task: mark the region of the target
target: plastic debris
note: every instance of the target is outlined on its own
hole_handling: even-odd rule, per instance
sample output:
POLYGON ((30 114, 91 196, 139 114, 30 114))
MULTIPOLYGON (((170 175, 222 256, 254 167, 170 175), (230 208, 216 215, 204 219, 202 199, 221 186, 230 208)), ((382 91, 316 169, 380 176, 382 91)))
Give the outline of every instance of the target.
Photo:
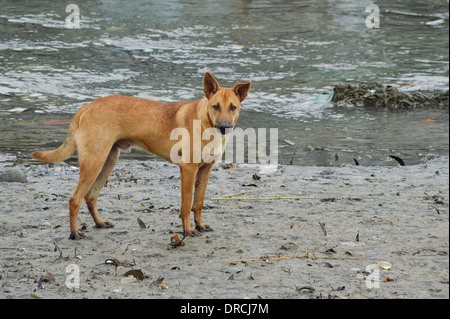
POLYGON ((328 102, 330 102, 333 98, 334 94, 334 90, 331 91, 333 92, 325 92, 319 93, 319 95, 315 98, 314 103, 315 104, 322 104, 328 102))
POLYGON ((381 268, 386 270, 391 268, 392 266, 393 265, 389 262, 383 261, 381 261, 376 264, 381 268))

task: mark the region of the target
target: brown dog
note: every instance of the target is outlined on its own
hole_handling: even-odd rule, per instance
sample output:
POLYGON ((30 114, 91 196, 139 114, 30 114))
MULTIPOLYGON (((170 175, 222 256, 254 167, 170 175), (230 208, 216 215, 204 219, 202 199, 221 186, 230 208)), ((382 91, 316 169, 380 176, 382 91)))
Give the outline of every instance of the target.
MULTIPOLYGON (((171 139, 171 132, 177 128, 183 128, 190 136, 189 145, 193 152, 182 154, 185 148, 179 150, 178 155, 183 156, 179 164, 181 175, 181 200, 180 217, 182 221, 184 235, 197 236, 200 232, 213 230, 202 222, 201 214, 207 183, 215 161, 193 160, 198 157, 193 139, 200 132, 195 132, 196 122, 198 130, 204 131, 212 128, 221 139, 222 153, 228 139, 227 132, 234 127, 239 116, 241 102, 246 98, 251 85, 250 82, 236 84, 232 89, 222 88, 208 71, 203 78, 204 96, 202 100, 166 103, 139 98, 114 95, 98 99, 80 108, 72 119, 66 139, 60 147, 51 151, 38 151, 31 154, 34 158, 51 163, 63 161, 77 150, 80 169, 79 183, 69 201, 70 221, 70 239, 79 239, 85 237, 77 228, 77 218, 80 206, 84 198, 97 228, 108 228, 113 226, 110 222, 100 218, 97 208, 98 194, 115 166, 121 151, 130 151, 130 147, 139 147, 173 163, 173 149, 178 140, 171 139), (191 228, 190 219, 193 192, 194 194, 193 205, 195 229, 191 228)), ((209 141, 202 140, 200 145, 202 151, 209 141)))

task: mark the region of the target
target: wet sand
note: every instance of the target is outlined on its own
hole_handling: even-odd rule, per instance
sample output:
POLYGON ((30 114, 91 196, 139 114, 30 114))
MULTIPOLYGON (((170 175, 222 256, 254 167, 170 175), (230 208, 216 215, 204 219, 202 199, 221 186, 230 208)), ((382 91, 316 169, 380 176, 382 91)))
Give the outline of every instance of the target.
MULTIPOLYGON (((121 160, 100 195, 99 208, 101 216, 115 224, 113 229, 96 229, 85 205, 80 209, 79 224, 86 223, 86 238, 78 241, 68 240, 68 201, 77 183, 78 168, 67 164, 43 165, 22 164, 15 166, 26 174, 28 183, 0 182, 0 298, 266 298, 449 298, 449 173, 448 158, 439 158, 416 166, 404 166, 366 167, 362 166, 326 167, 278 166, 277 171, 264 174, 258 166, 241 165, 232 169, 217 165, 211 176, 204 205, 203 220, 215 230, 200 237, 188 237, 176 249, 171 243, 171 237, 177 235, 181 238, 181 222, 178 216, 180 197, 178 166, 161 162, 121 160), (388 269, 378 268, 380 279, 389 277, 390 281, 376 282, 366 280, 366 275, 376 275, 369 266, 388 261, 392 266, 388 269), (65 280, 75 272, 65 272, 70 264, 79 270, 79 288, 68 288, 65 280), (248 191, 235 197, 279 198, 270 200, 212 200, 217 197, 248 191), (132 269, 141 269, 145 279, 133 280, 122 275, 132 269), (118 260, 117 267, 105 264, 106 259, 118 260), (149 228, 140 228, 138 217, 149 228), (283 199, 277 197, 303 197, 298 199, 283 199)), ((12 165, 7 162, 0 162, 0 174, 12 165)))

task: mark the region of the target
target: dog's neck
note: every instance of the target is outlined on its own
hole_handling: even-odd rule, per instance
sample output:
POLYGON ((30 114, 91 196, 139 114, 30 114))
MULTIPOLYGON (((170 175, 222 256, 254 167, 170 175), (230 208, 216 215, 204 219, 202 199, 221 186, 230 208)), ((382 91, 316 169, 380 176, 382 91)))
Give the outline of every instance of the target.
POLYGON ((209 115, 208 108, 208 102, 207 98, 202 98, 204 99, 199 100, 197 111, 198 117, 201 121, 202 129, 204 130, 208 128, 214 127, 213 123, 209 115))

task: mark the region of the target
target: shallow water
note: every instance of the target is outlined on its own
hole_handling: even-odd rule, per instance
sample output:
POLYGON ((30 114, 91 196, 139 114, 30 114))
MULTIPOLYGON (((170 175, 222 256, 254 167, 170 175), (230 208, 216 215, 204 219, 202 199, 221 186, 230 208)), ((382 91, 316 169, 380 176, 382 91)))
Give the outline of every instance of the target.
MULTIPOLYGON (((66 135, 68 124, 48 125, 48 120, 68 120, 78 108, 96 98, 112 94, 121 94, 168 101, 202 98, 201 82, 204 71, 212 71, 223 86, 230 86, 239 81, 252 80, 252 90, 243 107, 238 124, 242 127, 278 127, 281 162, 303 165, 353 164, 355 158, 363 165, 394 165, 385 161, 388 155, 401 156, 407 164, 419 163, 428 153, 449 155, 449 109, 393 110, 372 110, 352 108, 335 108, 330 103, 318 104, 313 102, 321 92, 330 92, 335 83, 342 82, 376 81, 400 87, 405 90, 448 90, 448 33, 448 1, 380 1, 380 29, 367 29, 365 22, 368 13, 363 12, 370 1, 195 1, 126 1, 91 1, 78 3, 81 16, 80 29, 66 29, 66 5, 50 1, 28 2, 0 0, 0 152, 23 153, 59 145, 66 135)), ((127 156, 142 158, 150 156, 135 152, 127 156)))

